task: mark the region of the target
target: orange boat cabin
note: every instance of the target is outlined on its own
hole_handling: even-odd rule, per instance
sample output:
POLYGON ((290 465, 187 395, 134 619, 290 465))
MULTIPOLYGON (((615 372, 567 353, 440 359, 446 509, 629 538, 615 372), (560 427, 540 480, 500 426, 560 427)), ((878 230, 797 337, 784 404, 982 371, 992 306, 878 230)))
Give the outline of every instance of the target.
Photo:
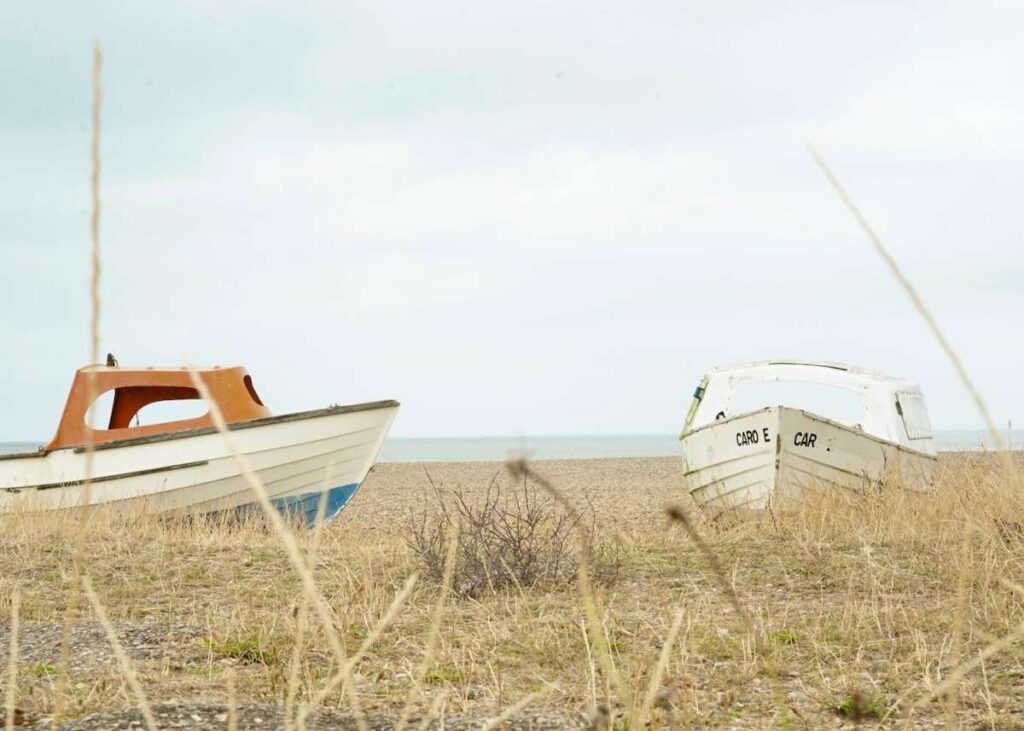
MULTIPOLYGON (((132 426, 132 421, 144 407, 160 402, 202 399, 187 368, 97 366, 84 367, 76 372, 56 434, 44 449, 48 451, 83 446, 91 439, 93 445, 214 426, 208 411, 199 417, 132 426), (109 420, 106 429, 92 428, 86 420, 90 407, 111 391, 113 396, 109 420)), ((251 378, 243 367, 194 369, 206 386, 212 399, 219 407, 226 422, 230 423, 266 417, 271 415, 255 391, 251 378)))

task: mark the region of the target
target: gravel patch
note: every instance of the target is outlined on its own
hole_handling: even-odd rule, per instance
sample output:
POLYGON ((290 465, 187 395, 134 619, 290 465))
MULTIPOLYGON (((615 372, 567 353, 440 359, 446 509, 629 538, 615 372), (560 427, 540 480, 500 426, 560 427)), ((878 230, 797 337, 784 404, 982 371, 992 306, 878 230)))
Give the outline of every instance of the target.
MULTIPOLYGON (((202 627, 161 622, 115 623, 115 630, 122 647, 131 659, 138 661, 164 661, 184 663, 194 655, 201 639, 206 633, 202 627)), ((18 637, 20 667, 38 667, 38 674, 45 674, 60 663, 63 627, 61 623, 28 622, 21 626, 18 637)), ((77 672, 89 671, 116 666, 116 657, 101 625, 95 622, 83 621, 76 624, 73 630, 70 669, 77 672)), ((0 628, 0 648, 9 646, 9 625, 0 628)))
MULTIPOLYGON (((223 731, 227 726, 230 711, 226 705, 198 703, 162 703, 152 708, 159 729, 193 729, 197 731, 223 731)), ((145 722, 141 712, 134 707, 118 711, 95 714, 61 724, 60 731, 125 731, 145 728, 145 722)), ((592 728, 591 724, 579 714, 534 712, 523 714, 500 725, 504 731, 558 731, 592 728)), ((248 705, 236 709, 237 728, 241 731, 276 731, 284 728, 284 712, 282 706, 268 705, 248 705)), ((306 721, 306 728, 311 731, 346 730, 359 730, 355 717, 345 711, 324 708, 312 712, 306 721)), ((442 720, 433 721, 425 728, 464 731, 483 728, 489 718, 480 715, 448 716, 442 720)), ((366 715, 363 720, 368 731, 390 731, 396 727, 396 721, 382 716, 366 715)), ((27 729, 51 729, 49 721, 45 719, 20 727, 27 729)), ((420 720, 413 720, 406 728, 420 728, 420 720)))
MULTIPOLYGON (((692 505, 683 484, 681 463, 678 457, 625 458, 546 460, 531 462, 530 466, 574 502, 588 499, 602 521, 620 531, 648 526, 653 516, 661 516, 666 505, 676 503, 692 505)), ((465 462, 461 463, 384 463, 375 465, 362 488, 333 525, 345 530, 392 532, 405 526, 407 515, 404 510, 394 510, 395 505, 417 506, 424 497, 431 495, 430 482, 445 488, 462 487, 469 496, 483 493, 490 481, 496 477, 500 486, 507 486, 513 481, 504 462, 465 462)))

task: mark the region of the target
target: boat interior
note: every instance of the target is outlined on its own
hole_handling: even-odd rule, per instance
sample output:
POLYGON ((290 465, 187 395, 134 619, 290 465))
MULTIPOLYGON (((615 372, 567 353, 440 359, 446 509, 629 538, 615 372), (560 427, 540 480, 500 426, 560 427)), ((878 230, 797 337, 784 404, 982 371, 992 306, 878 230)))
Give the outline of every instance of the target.
POLYGON ((694 394, 683 430, 682 436, 702 427, 765 407, 780 406, 800 409, 878 438, 923 451, 931 451, 932 430, 920 388, 916 383, 879 372, 837 363, 790 360, 779 360, 716 368, 703 377, 694 394))

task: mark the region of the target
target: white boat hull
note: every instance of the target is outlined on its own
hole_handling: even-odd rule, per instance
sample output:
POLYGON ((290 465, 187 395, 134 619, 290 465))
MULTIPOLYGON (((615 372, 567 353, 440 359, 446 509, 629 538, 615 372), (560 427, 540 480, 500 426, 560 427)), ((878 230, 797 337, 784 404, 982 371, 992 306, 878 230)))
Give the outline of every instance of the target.
MULTIPOLYGON (((337 513, 359 488, 374 461, 398 410, 397 402, 381 402, 253 420, 230 425, 233 438, 250 469, 260 478, 269 496, 280 508, 312 518, 323 489, 328 488, 328 518, 337 513)), ((87 503, 129 513, 205 513, 239 509, 254 504, 255 497, 223 435, 210 428, 101 445, 94 450, 87 503)), ((61 450, 40 454, 0 457, 0 512, 54 510, 80 507, 86 497, 86 453, 82 448, 61 450)))
POLYGON ((686 486, 695 502, 713 514, 736 509, 763 510, 796 498, 811 488, 841 488, 857 491, 873 488, 889 475, 907 487, 923 487, 930 483, 936 460, 932 455, 910 449, 801 410, 777 406, 714 422, 685 434, 682 438, 686 486))

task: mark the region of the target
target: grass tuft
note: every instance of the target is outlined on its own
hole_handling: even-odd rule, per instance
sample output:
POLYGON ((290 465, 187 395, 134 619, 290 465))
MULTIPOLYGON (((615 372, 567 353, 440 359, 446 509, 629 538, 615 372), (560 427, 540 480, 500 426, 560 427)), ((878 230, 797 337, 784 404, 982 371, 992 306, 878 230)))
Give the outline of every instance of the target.
POLYGON ((217 659, 228 659, 237 660, 248 663, 257 663, 267 666, 276 664, 277 656, 274 650, 266 646, 262 638, 255 635, 247 635, 223 640, 207 637, 203 639, 203 646, 217 659))
POLYGON ((878 719, 884 714, 884 704, 880 697, 873 693, 859 690, 854 690, 840 702, 836 705, 836 713, 840 716, 858 722, 870 719, 878 719))

